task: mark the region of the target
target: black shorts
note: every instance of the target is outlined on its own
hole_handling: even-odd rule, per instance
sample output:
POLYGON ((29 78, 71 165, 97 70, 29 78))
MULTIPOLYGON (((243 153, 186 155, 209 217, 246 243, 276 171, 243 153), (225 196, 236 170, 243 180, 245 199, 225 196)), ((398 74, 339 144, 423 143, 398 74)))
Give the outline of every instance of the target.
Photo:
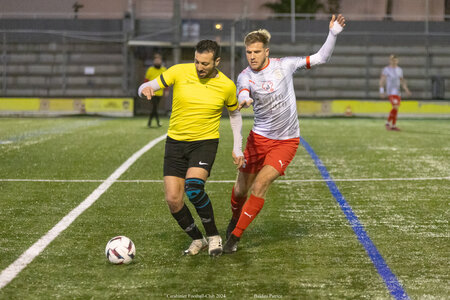
POLYGON ((166 176, 177 176, 175 177, 185 178, 188 168, 197 167, 207 170, 210 175, 211 169, 213 165, 217 151, 219 139, 212 139, 188 142, 189 141, 178 141, 171 138, 167 137, 165 146, 164 167, 163 175, 166 176))

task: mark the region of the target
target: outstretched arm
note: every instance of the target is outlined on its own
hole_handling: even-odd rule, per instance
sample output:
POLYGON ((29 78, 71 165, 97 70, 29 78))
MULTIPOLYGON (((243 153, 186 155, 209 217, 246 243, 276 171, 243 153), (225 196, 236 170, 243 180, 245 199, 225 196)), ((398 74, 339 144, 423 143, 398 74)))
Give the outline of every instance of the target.
POLYGON ((326 40, 324 44, 316 54, 310 56, 310 66, 322 64, 328 62, 331 57, 336 41, 337 35, 342 31, 345 26, 345 19, 340 13, 337 18, 333 14, 329 27, 330 31, 326 40))
POLYGON ((146 82, 140 85, 139 89, 138 90, 138 96, 140 97, 144 97, 144 96, 149 100, 151 100, 152 96, 154 96, 154 92, 160 89, 160 87, 157 81, 157 79, 153 79, 152 81, 146 82))
POLYGON ((229 111, 230 121, 232 129, 234 141, 232 156, 234 161, 234 164, 239 168, 243 165, 244 161, 244 157, 242 151, 242 136, 241 132, 242 128, 242 117, 239 110, 235 109, 234 111, 229 111))

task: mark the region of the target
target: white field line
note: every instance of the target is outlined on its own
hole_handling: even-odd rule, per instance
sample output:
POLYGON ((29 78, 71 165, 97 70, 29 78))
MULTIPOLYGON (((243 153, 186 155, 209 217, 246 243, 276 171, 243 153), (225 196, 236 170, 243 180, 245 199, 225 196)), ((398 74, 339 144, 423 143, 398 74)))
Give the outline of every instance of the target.
POLYGON ((117 169, 92 192, 88 197, 69 213, 49 231, 30 247, 15 261, 0 273, 0 289, 7 285, 10 282, 50 244, 59 234, 69 227, 72 222, 96 201, 103 193, 107 191, 112 184, 116 182, 119 177, 138 159, 145 153, 166 137, 166 134, 151 141, 146 145, 134 154, 117 169))
MULTIPOLYGON (((290 180, 278 180, 274 182, 278 183, 291 183, 314 182, 332 181, 339 182, 358 182, 385 181, 422 181, 445 180, 450 180, 450 176, 448 177, 429 177, 407 178, 371 178, 349 179, 332 179, 328 180, 320 179, 290 180)), ((80 183, 99 182, 103 182, 103 180, 97 180, 93 179, 81 180, 49 179, 1 179, 0 177, 0 182, 44 182, 67 183, 80 183)), ((164 180, 146 180, 115 180, 116 183, 162 183, 164 180)), ((208 183, 234 183, 236 180, 209 180, 208 183)))

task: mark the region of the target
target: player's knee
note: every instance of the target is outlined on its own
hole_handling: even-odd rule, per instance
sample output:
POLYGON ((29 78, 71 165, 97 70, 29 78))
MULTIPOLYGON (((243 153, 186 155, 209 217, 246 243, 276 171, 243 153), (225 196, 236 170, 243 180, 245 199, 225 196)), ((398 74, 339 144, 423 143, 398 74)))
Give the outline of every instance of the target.
POLYGON ((175 213, 180 211, 183 207, 184 206, 184 202, 182 201, 171 201, 173 202, 167 201, 168 206, 171 213, 175 213))
POLYGON ((236 197, 241 198, 245 196, 247 196, 248 192, 248 188, 244 185, 237 183, 236 183, 234 187, 234 194, 236 197))
POLYGON ((183 200, 183 193, 182 189, 178 188, 175 188, 169 185, 165 185, 165 191, 164 189, 165 198, 167 202, 179 202, 183 200))
POLYGON ((259 181, 255 181, 252 188, 252 194, 257 197, 264 198, 267 190, 268 188, 268 184, 264 182, 259 181))
POLYGON ((233 188, 235 196, 239 198, 243 197, 247 197, 249 191, 251 186, 253 183, 254 177, 248 177, 254 175, 245 175, 245 173, 241 173, 240 171, 236 182, 233 188))
POLYGON ((179 194, 180 193, 167 193, 166 191, 165 198, 171 212, 176 212, 180 210, 183 206, 184 205, 183 198, 183 193, 179 194))
POLYGON ((205 182, 201 179, 195 178, 189 178, 185 180, 185 191, 186 195, 192 204, 197 208, 202 208, 209 204, 210 200, 208 196, 204 191, 204 186, 205 182))

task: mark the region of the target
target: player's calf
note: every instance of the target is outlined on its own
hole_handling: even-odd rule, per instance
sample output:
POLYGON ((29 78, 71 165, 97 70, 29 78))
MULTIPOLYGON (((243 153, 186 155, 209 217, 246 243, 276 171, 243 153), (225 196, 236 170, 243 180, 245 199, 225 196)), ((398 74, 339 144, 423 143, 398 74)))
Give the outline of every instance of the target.
POLYGON ((207 236, 214 236, 219 234, 217 228, 215 224, 213 208, 209 197, 204 190, 204 186, 205 182, 201 179, 197 178, 189 178, 185 180, 185 192, 187 196, 190 201, 195 207, 197 212, 201 219, 203 225, 205 229, 207 236))

